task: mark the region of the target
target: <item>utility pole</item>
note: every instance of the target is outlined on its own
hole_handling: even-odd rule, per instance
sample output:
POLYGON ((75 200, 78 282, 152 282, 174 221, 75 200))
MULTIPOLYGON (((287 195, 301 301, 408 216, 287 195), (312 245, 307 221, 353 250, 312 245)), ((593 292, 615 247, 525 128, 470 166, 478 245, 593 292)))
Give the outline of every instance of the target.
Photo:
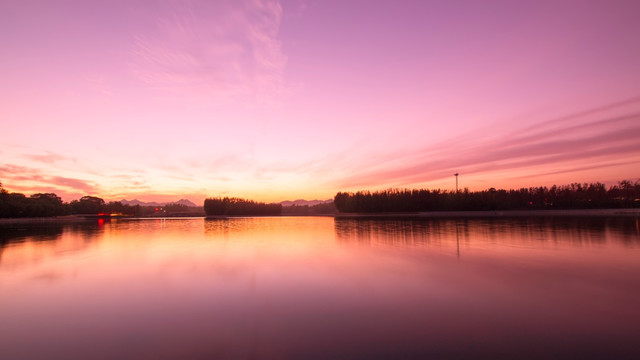
POLYGON ((458 193, 458 179, 459 173, 455 173, 454 175, 456 178, 456 193, 458 193))

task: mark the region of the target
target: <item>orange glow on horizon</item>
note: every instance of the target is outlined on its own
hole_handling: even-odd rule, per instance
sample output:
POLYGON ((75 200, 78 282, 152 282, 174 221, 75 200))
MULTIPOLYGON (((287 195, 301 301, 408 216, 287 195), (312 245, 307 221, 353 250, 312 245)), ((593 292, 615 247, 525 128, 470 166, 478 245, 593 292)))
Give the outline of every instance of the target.
POLYGON ((5 55, 0 72, 0 181, 8 191, 24 193, 55 193, 68 202, 89 194, 109 201, 132 200, 167 202, 188 199, 199 205, 206 197, 233 196, 268 202, 302 199, 330 199, 339 191, 376 190, 388 188, 456 188, 452 174, 460 173, 460 189, 514 188, 596 182, 612 185, 621 180, 640 179, 640 44, 634 35, 640 33, 637 2, 595 2, 581 5, 522 2, 479 6, 474 0, 451 3, 412 2, 401 5, 381 2, 364 8, 358 3, 342 4, 339 12, 333 3, 268 0, 225 2, 198 1, 154 7, 98 0, 51 5, 14 3, 0 14, 0 37, 5 55))

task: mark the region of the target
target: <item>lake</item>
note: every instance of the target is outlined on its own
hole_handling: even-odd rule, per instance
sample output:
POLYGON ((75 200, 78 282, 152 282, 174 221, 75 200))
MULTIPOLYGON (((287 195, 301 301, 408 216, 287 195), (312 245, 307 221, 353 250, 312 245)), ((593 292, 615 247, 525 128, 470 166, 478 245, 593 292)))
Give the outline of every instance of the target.
POLYGON ((266 218, 124 220, 68 225, 3 225, 0 229, 0 357, 4 359, 189 359, 484 358, 640 358, 640 225, 637 217, 594 217, 447 219, 345 219, 326 217, 278 217, 266 218))

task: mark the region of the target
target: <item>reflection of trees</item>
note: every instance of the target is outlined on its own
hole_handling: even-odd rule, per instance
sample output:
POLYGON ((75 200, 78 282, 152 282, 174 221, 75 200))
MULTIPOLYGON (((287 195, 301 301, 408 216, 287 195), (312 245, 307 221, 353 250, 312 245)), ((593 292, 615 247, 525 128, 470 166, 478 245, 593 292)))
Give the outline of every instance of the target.
POLYGON ((101 234, 105 230, 96 223, 71 224, 49 223, 43 224, 12 224, 0 225, 0 244, 4 245, 12 243, 19 243, 27 241, 42 242, 53 241, 57 240, 65 233, 75 234, 79 235, 87 241, 91 241, 101 234))
POLYGON ((403 218, 389 219, 373 219, 359 218, 353 219, 335 218, 335 231, 338 241, 399 246, 452 245, 459 241, 463 243, 475 241, 495 243, 502 242, 508 243, 557 242, 581 244, 602 243, 612 239, 626 243, 640 242, 640 226, 637 218, 621 217, 534 217, 528 218, 444 219, 403 218))
POLYGON ((204 230, 205 234, 215 237, 229 238, 228 237, 231 226, 230 222, 231 222, 243 219, 230 219, 226 218, 218 219, 205 218, 204 225, 204 230))
POLYGON ((246 232, 252 232, 256 229, 265 227, 264 219, 256 218, 243 218, 239 217, 237 218, 206 218, 204 222, 204 228, 205 234, 216 237, 228 238, 229 235, 233 233, 246 232))
POLYGON ((27 227, 23 226, 22 227, 10 226, 0 226, 0 264, 2 263, 3 255, 5 247, 13 243, 20 243, 28 241, 48 242, 57 240, 63 232, 63 226, 60 224, 49 224, 46 226, 31 226, 27 227))
POLYGON ((335 228, 338 241, 350 242, 353 241, 372 244, 378 242, 393 245, 419 246, 425 244, 442 242, 450 240, 452 234, 455 241, 456 227, 456 221, 437 221, 413 219, 386 219, 382 220, 372 219, 347 219, 335 218, 335 228))
POLYGON ((104 229, 96 224, 71 224, 48 223, 44 224, 6 224, 0 225, 0 265, 9 258, 16 260, 15 254, 23 253, 20 257, 39 259, 45 254, 57 256, 72 251, 79 251, 84 250, 103 233, 104 229), (25 256, 24 249, 33 249, 27 251, 25 256), (52 253, 51 249, 55 249, 52 253))
POLYGON ((63 232, 63 224, 47 224, 45 225, 12 226, 4 226, 0 227, 0 244, 4 244, 28 241, 49 241, 56 240, 63 232))

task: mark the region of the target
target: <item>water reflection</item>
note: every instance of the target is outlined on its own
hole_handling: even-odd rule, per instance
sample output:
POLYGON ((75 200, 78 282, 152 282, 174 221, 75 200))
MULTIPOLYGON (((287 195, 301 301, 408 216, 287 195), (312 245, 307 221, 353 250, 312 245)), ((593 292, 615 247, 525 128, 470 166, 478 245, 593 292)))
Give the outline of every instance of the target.
POLYGON ((11 243, 29 241, 48 241, 55 240, 62 234, 64 225, 60 224, 45 224, 41 225, 0 225, 0 246, 11 243))
POLYGON ((70 224, 57 224, 53 223, 39 224, 0 224, 0 270, 7 270, 13 267, 39 262, 48 257, 56 257, 74 252, 82 251, 90 247, 91 243, 97 240, 104 230, 104 223, 94 223, 70 224))
POLYGON ((0 357, 11 359, 86 358, 96 359, 143 358, 305 359, 348 358, 638 358, 640 278, 639 232, 636 219, 388 219, 384 220, 280 217, 276 218, 188 219, 157 219, 114 222, 87 226, 65 226, 50 230, 4 231, 0 269, 0 357))
POLYGON ((563 242, 578 245, 601 244, 611 241, 632 245, 640 244, 640 227, 638 218, 622 217, 614 218, 598 217, 588 218, 558 217, 554 218, 532 217, 533 218, 445 219, 403 218, 391 219, 353 219, 335 218, 335 231, 338 241, 347 243, 352 242, 376 246, 407 246, 411 247, 432 246, 456 246, 459 253, 460 243, 481 242, 494 242, 498 241, 514 243, 563 242))

